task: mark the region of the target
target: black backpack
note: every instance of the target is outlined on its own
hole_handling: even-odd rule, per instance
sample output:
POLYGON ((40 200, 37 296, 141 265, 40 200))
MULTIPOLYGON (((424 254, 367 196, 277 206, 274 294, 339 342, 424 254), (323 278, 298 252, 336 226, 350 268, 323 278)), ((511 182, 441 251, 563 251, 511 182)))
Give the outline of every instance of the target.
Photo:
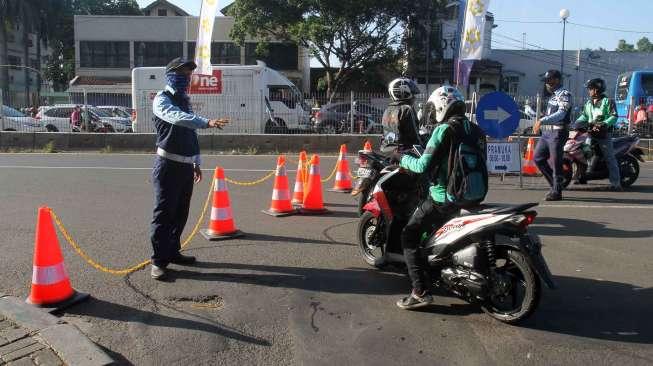
POLYGON ((488 190, 488 173, 486 163, 486 156, 483 148, 484 132, 476 125, 463 118, 452 118, 447 122, 450 127, 451 139, 449 155, 446 194, 446 203, 461 208, 467 208, 478 206, 486 197, 488 190))

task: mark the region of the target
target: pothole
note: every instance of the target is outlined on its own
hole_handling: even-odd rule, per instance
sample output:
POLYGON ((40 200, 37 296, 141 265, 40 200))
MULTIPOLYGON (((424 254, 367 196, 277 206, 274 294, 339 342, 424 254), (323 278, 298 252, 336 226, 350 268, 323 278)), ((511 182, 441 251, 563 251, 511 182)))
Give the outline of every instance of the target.
POLYGON ((205 295, 207 296, 183 297, 175 297, 167 298, 168 301, 176 303, 186 307, 201 309, 206 309, 217 310, 221 309, 224 305, 224 301, 220 296, 216 295, 205 295))

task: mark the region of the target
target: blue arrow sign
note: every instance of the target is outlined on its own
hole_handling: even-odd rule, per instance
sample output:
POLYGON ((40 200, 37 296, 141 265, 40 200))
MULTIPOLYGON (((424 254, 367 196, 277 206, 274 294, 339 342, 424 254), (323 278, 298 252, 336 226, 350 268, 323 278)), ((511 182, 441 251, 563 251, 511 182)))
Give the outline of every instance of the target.
POLYGON ((501 92, 492 92, 482 97, 478 103, 476 110, 476 117, 478 124, 488 136, 499 139, 508 137, 519 127, 520 115, 519 109, 513 98, 506 94, 501 92))

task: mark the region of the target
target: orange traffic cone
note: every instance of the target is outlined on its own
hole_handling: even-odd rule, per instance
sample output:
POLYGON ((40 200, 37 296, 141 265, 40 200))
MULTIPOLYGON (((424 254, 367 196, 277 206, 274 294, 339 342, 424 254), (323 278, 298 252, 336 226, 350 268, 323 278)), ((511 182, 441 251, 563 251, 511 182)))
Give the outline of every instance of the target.
POLYGON ((216 167, 214 178, 213 189, 214 190, 210 221, 208 229, 199 231, 206 239, 211 241, 232 238, 240 237, 244 235, 241 231, 236 228, 234 221, 224 174, 224 170, 220 167, 216 167))
POLYGON ((32 282, 30 294, 26 301, 30 304, 45 308, 50 312, 60 310, 87 299, 89 294, 77 292, 72 288, 64 263, 58 239, 54 228, 49 207, 39 207, 36 229, 32 282))
POLYGON ((304 190, 307 179, 307 156, 305 151, 301 151, 299 157, 298 167, 297 169, 293 195, 292 202, 293 205, 300 206, 303 204, 304 198, 304 190))
POLYGON ((364 145, 363 150, 366 151, 371 152, 373 150, 371 142, 368 140, 367 139, 364 145))
POLYGON ((329 212, 324 207, 322 193, 322 184, 320 175, 319 160, 318 155, 313 155, 310 162, 309 175, 303 203, 300 213, 305 214, 324 214, 329 212))
POLYGON ((346 156, 347 152, 346 144, 341 144, 339 158, 337 162, 335 180, 334 187, 328 191, 344 193, 350 193, 352 189, 351 175, 349 167, 349 163, 346 156))
POLYGON ((262 212, 275 217, 286 216, 296 213, 296 211, 292 206, 289 188, 289 184, 285 164, 285 157, 281 154, 278 159, 274 184, 271 203, 269 210, 263 210, 262 212))
POLYGON ((522 174, 527 175, 537 175, 538 171, 533 159, 534 153, 534 138, 530 137, 528 141, 525 157, 523 161, 522 168, 522 174))

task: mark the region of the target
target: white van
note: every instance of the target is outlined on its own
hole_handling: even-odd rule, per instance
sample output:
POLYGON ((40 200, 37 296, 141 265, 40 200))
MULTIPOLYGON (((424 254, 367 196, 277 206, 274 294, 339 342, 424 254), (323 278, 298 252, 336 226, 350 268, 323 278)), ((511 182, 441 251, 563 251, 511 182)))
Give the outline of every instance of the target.
MULTIPOLYGON (((189 92, 193 111, 206 118, 214 118, 229 117, 231 121, 222 132, 241 133, 286 133, 290 130, 310 130, 310 108, 304 101, 302 94, 295 85, 279 72, 269 68, 259 60, 256 65, 214 65, 212 76, 201 76, 193 75, 189 92)), ((132 70, 132 98, 136 114, 133 126, 134 132, 146 133, 154 132, 152 102, 155 94, 165 88, 165 67, 140 67, 132 70)), ((211 133, 211 130, 197 130, 201 133, 211 133)))

